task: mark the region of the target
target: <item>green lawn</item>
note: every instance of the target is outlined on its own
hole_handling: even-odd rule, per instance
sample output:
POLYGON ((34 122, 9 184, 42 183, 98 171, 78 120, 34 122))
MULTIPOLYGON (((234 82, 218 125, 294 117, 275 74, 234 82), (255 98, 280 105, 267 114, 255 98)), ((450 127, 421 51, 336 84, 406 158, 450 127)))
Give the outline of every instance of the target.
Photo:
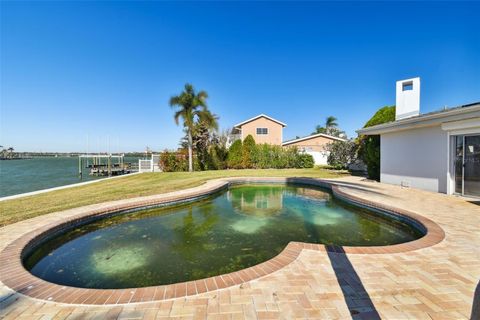
POLYGON ((60 190, 32 196, 0 202, 0 226, 14 223, 22 220, 53 212, 81 206, 109 201, 168 192, 197 186, 210 179, 225 177, 253 176, 264 177, 300 177, 333 178, 348 174, 346 172, 329 170, 322 168, 315 168, 311 169, 276 169, 254 170, 229 170, 209 171, 189 173, 185 172, 167 173, 147 173, 102 181, 93 184, 60 190))

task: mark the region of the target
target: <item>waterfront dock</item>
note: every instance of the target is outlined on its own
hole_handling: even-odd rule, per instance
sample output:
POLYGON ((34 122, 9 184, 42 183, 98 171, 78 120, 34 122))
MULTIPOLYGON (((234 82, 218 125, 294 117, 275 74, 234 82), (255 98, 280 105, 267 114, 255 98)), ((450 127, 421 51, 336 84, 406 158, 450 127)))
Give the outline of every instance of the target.
POLYGON ((99 176, 116 176, 131 173, 136 171, 132 164, 124 162, 124 154, 84 154, 79 156, 79 175, 80 179, 83 175, 84 171, 83 169, 87 169, 90 175, 99 176))

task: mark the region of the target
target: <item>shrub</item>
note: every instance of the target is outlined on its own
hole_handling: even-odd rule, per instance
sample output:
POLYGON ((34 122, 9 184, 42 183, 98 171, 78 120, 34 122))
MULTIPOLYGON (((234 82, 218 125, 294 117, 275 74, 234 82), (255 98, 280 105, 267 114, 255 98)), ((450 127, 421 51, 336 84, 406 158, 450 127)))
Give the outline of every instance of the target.
POLYGON ((255 139, 251 136, 253 135, 249 135, 244 139, 243 143, 242 152, 242 168, 254 168, 254 162, 253 158, 255 158, 256 148, 255 139))
POLYGON ((295 147, 284 148, 280 146, 265 144, 261 144, 256 146, 256 152, 254 160, 255 168, 294 168, 312 168, 314 165, 314 160, 312 156, 308 154, 299 153, 297 148, 295 147))
POLYGON ((242 169, 249 168, 255 168, 262 169, 275 168, 279 169, 286 168, 312 168, 314 165, 314 160, 311 155, 299 153, 297 147, 283 148, 282 146, 265 144, 255 144, 253 137, 247 136, 243 143, 237 139, 230 147, 227 158, 228 168, 242 169))
POLYGON ((210 161, 209 169, 214 170, 219 170, 226 169, 227 167, 227 161, 228 151, 226 147, 218 145, 215 145, 210 147, 209 153, 211 162, 210 161))
POLYGON ((350 140, 345 141, 335 141, 327 144, 326 149, 329 153, 327 160, 328 164, 336 169, 347 169, 349 164, 355 160, 356 156, 356 146, 354 142, 350 140))
MULTIPOLYGON (((358 138, 358 154, 360 158, 364 161, 367 166, 367 170, 369 178, 377 180, 381 179, 380 178, 380 136, 376 135, 370 136, 362 136, 358 138)), ((365 128, 384 123, 394 121, 395 119, 395 106, 385 106, 377 111, 371 119, 365 124, 364 128, 365 128)))
POLYGON ((230 147, 228 153, 227 160, 227 164, 228 168, 239 169, 243 168, 242 167, 242 153, 243 145, 241 140, 237 140, 233 142, 233 143, 230 147))
POLYGON ((188 162, 187 157, 185 152, 173 152, 166 150, 160 154, 160 166, 164 172, 188 171, 188 162))
POLYGON ((380 135, 373 135, 371 136, 367 136, 362 138, 362 142, 359 153, 362 155, 362 158, 366 165, 367 169, 368 177, 375 180, 380 181, 380 135))
POLYGON ((260 145, 256 145, 255 152, 253 157, 253 161, 255 165, 256 168, 263 169, 270 168, 271 164, 270 157, 270 145, 266 144, 258 144, 260 145))
POLYGON ((297 162, 295 167, 298 168, 313 168, 314 166, 314 160, 313 156, 309 154, 303 153, 304 154, 299 154, 297 157, 297 162))
POLYGON ((160 154, 160 157, 159 164, 163 172, 170 172, 174 171, 176 161, 176 157, 174 153, 166 150, 160 154))
MULTIPOLYGON (((228 150, 224 145, 216 144, 210 145, 207 152, 200 153, 194 152, 193 159, 194 170, 198 171, 207 170, 216 170, 229 168, 234 169, 238 169, 257 168, 262 169, 275 168, 279 169, 288 168, 312 168, 315 164, 312 156, 307 154, 299 153, 296 147, 283 148, 282 146, 265 144, 255 144, 254 138, 250 135, 243 141, 237 140, 232 144, 228 150)), ((188 158, 186 149, 180 149, 177 151, 170 151, 166 150, 160 154, 160 159, 159 163, 163 171, 167 172, 182 171, 188 171, 188 158)))

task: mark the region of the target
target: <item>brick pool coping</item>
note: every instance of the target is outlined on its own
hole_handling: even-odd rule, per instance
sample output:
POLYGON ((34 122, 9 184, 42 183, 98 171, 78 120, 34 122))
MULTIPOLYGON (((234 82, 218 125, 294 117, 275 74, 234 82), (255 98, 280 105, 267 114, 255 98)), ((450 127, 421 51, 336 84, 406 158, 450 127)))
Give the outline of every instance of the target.
POLYGON ((103 205, 79 208, 79 213, 61 222, 47 223, 41 227, 23 234, 4 248, 0 255, 0 281, 14 291, 33 298, 71 304, 100 305, 109 305, 166 300, 200 294, 239 285, 274 273, 296 260, 303 249, 352 254, 384 254, 406 252, 432 246, 442 241, 445 236, 443 229, 431 220, 417 214, 353 196, 345 191, 354 186, 338 182, 309 178, 231 178, 211 180, 198 187, 165 194, 117 201, 103 205), (323 187, 331 190, 334 196, 349 203, 381 212, 414 225, 427 233, 421 238, 410 242, 387 246, 359 247, 324 245, 291 241, 276 257, 257 265, 230 273, 208 278, 173 284, 131 289, 92 289, 69 287, 48 282, 33 275, 24 268, 22 260, 26 253, 48 237, 76 224, 81 224, 122 211, 141 207, 163 205, 194 199, 212 194, 226 188, 232 183, 250 183, 297 183, 323 187))

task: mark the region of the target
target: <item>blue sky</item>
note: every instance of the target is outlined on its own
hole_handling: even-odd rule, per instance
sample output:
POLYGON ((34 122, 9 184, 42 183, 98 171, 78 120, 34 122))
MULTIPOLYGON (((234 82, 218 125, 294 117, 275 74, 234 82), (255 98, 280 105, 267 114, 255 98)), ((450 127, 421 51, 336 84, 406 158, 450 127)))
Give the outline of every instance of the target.
POLYGON ((212 111, 219 115, 221 128, 226 128, 260 113, 264 113, 287 123, 284 139, 308 134, 329 115, 336 116, 341 127, 352 137, 380 106, 395 104, 395 80, 418 76, 422 79, 421 112, 433 111, 445 106, 455 106, 480 100, 480 3, 416 2, 399 3, 247 2, 170 3, 158 2, 1 2, 1 83, 0 144, 22 151, 86 151, 88 136, 89 151, 123 151, 143 151, 146 145, 153 149, 176 148, 183 130, 174 123, 168 101, 170 96, 179 92, 187 81, 210 93, 209 104, 212 111))

